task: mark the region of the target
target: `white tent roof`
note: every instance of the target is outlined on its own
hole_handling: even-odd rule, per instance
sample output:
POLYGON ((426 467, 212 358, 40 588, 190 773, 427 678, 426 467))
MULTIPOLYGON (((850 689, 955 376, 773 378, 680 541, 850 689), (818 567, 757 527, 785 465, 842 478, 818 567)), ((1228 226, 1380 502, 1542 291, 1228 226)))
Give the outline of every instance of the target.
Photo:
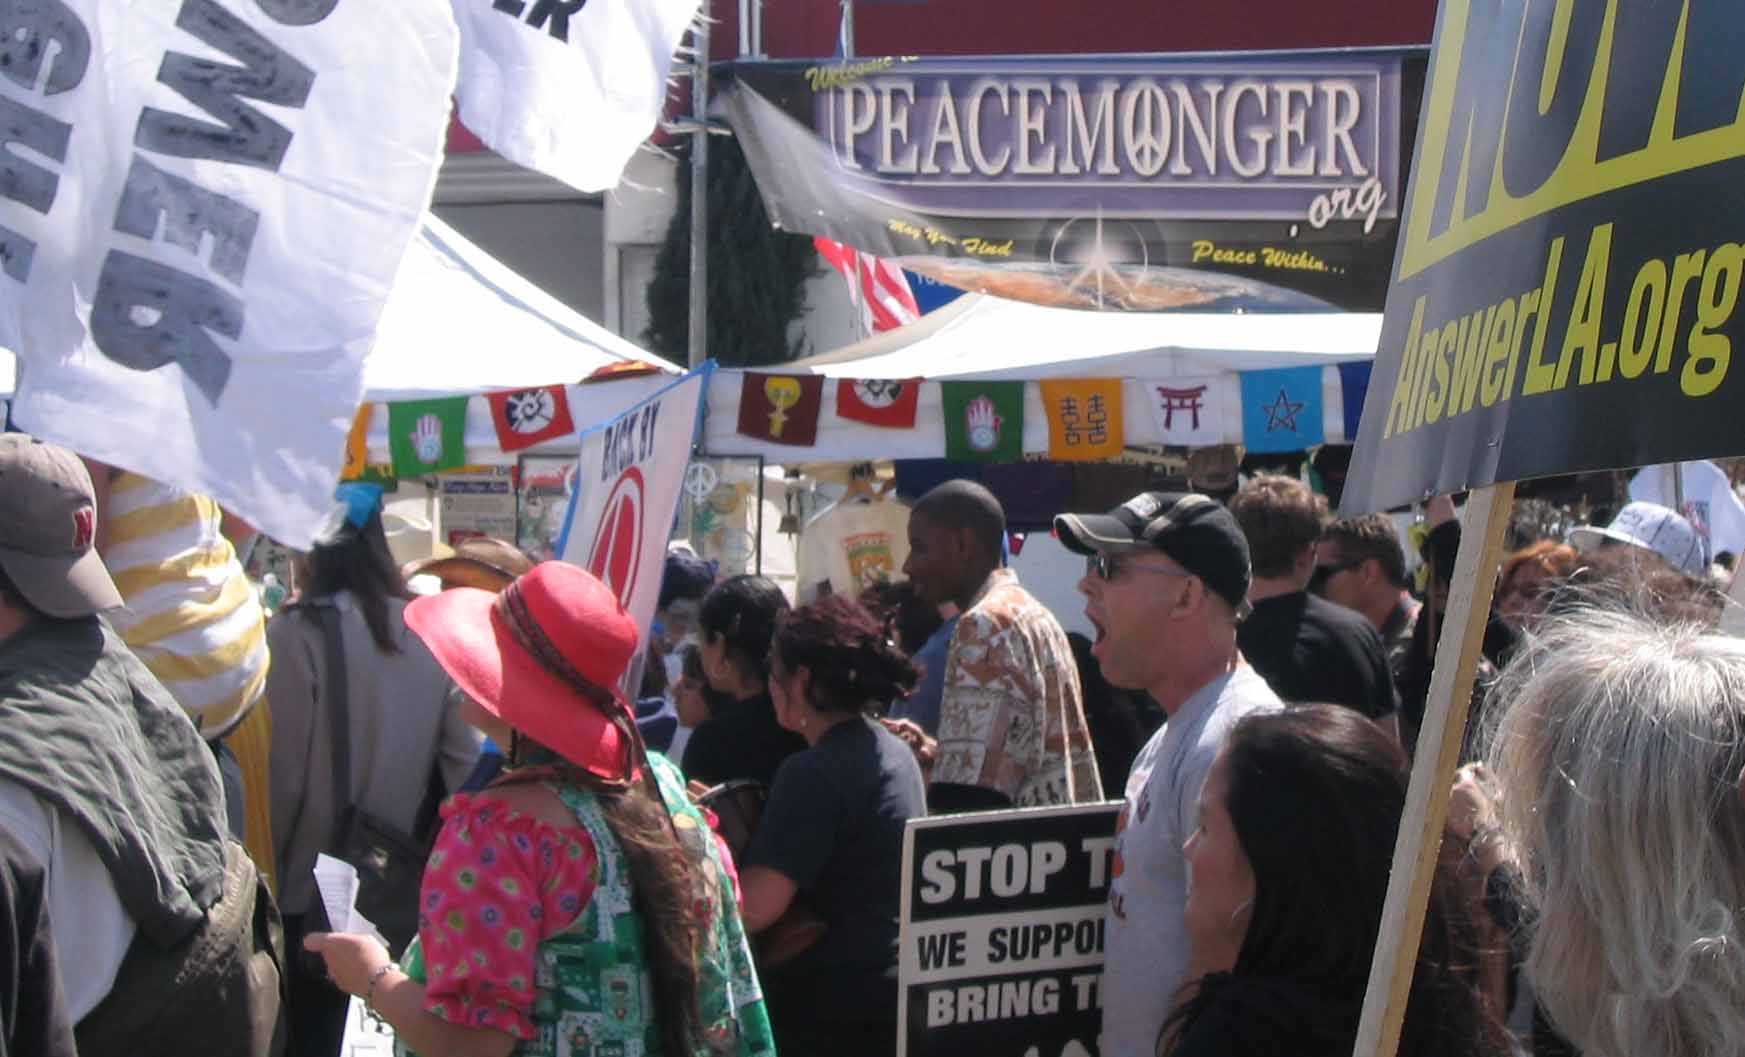
POLYGON ((607 364, 638 359, 673 373, 681 370, 572 310, 477 247, 429 213, 405 259, 382 316, 377 343, 366 364, 365 389, 370 400, 380 402, 577 382, 607 364))
MULTIPOLYGON (((1163 437, 1150 412, 1147 381, 1174 378, 1217 378, 1206 411, 1220 423, 1222 442, 1242 442, 1239 372, 1291 367, 1322 367, 1326 439, 1345 440, 1342 384, 1336 364, 1372 359, 1379 341, 1382 315, 1340 313, 1274 314, 1120 313, 1046 307, 980 295, 967 295, 913 324, 831 352, 768 370, 819 374, 831 378, 955 380, 985 379, 1124 378, 1125 440, 1130 445, 1162 443, 1163 437)), ((755 441, 736 432, 743 371, 721 370, 711 384, 705 449, 712 454, 759 455, 778 462, 942 457, 945 447, 939 385, 923 384, 915 429, 894 431, 843 420, 835 414, 835 386, 826 384, 816 446, 794 447, 755 441)), ((1047 426, 1037 388, 1026 389, 1024 451, 1047 452, 1047 426)))
POLYGON ((1373 357, 1379 339, 1382 317, 1380 313, 1234 314, 1104 312, 1043 306, 972 293, 906 327, 787 366, 831 377, 1036 380, 1049 378, 1146 377, 1193 375, 1341 362, 1373 357))
MULTIPOLYGON (((579 427, 605 420, 632 405, 665 382, 658 376, 581 386, 573 384, 610 365, 638 360, 670 373, 681 369, 592 322, 505 266, 428 212, 417 236, 410 246, 382 315, 376 344, 365 364, 365 398, 373 403, 480 393, 567 383, 572 415, 579 427)), ((482 462, 493 461, 496 441, 486 402, 474 399, 469 407, 467 441, 482 462)), ((11 397, 15 387, 14 355, 0 349, 0 398, 11 397)), ((386 458, 386 413, 378 413, 372 422, 371 449, 386 458)))

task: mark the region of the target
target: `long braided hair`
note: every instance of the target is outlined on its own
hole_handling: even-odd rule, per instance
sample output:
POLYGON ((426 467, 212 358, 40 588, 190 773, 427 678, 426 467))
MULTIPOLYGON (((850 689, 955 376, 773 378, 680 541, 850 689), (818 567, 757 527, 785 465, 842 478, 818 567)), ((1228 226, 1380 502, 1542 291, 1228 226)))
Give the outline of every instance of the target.
POLYGON ((706 1043, 700 999, 700 971, 716 901, 701 861, 708 853, 708 833, 689 843, 682 839, 662 796, 637 727, 612 692, 581 675, 562 656, 528 612, 517 583, 512 583, 497 598, 498 613, 523 648, 610 718, 626 750, 620 778, 605 778, 573 763, 516 730, 512 736, 507 770, 500 783, 556 781, 594 794, 628 865, 634 906, 643 924, 654 987, 654 1021, 660 1029, 666 1057, 682 1057, 697 1052, 706 1043))

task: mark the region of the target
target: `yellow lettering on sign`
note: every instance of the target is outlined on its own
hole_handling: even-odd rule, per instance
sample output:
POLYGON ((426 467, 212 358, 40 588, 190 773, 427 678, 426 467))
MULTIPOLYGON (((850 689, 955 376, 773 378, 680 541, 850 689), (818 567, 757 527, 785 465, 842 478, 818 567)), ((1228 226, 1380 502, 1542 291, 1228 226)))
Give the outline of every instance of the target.
POLYGON ((1718 388, 1730 364, 1731 341, 1728 336, 1712 331, 1728 322, 1737 305, 1741 279, 1745 274, 1745 248, 1729 242, 1716 248, 1709 253, 1697 304, 1697 322, 1693 327, 1688 343, 1688 354, 1680 379, 1681 391, 1688 397, 1706 396, 1718 388))
POLYGON ((1407 214, 1404 221, 1398 279, 1405 279, 1487 237, 1573 203, 1745 154, 1745 124, 1739 112, 1745 69, 1732 45, 1730 28, 1740 17, 1735 5, 1671 0, 1629 7, 1630 27, 1617 31, 1622 0, 1539 0, 1443 0, 1407 214))

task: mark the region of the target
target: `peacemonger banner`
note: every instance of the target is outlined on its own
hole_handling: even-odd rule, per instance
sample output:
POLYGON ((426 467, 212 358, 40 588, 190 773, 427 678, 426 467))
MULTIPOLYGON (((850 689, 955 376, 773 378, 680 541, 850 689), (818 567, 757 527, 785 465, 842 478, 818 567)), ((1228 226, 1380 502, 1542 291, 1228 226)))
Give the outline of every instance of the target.
POLYGON ((967 58, 888 57, 829 62, 742 62, 731 64, 717 105, 739 136, 774 224, 848 244, 951 285, 1044 304, 1129 310, 1378 309, 1385 293, 1397 219, 1406 115, 1415 115, 1426 57, 1419 49, 1188 55, 967 58))
POLYGON ((1495 481, 1742 453, 1745 439, 1737 411, 1745 381, 1731 366, 1745 258, 1745 129, 1740 114, 1745 74, 1745 9, 1732 4, 1443 0, 1381 342, 1344 500, 1347 511, 1376 509, 1495 481))

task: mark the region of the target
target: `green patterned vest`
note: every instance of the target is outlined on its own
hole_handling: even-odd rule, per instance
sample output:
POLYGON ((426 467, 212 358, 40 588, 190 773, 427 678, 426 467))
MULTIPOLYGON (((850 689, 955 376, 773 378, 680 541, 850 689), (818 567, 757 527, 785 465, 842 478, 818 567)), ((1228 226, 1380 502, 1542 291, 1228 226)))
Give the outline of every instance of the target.
MULTIPOLYGON (((586 909, 570 927, 540 944, 533 1018, 540 1035, 516 1047, 517 1057, 665 1057, 663 1036, 654 1020, 653 986, 641 919, 635 910, 627 862, 592 793, 566 786, 553 788, 590 834, 598 857, 595 892, 586 909)), ((708 891, 715 893, 716 905, 701 968, 699 994, 707 1043, 690 1057, 775 1057, 773 1038, 731 882, 722 866, 719 848, 705 820, 686 794, 682 775, 662 755, 648 754, 663 797, 691 862, 701 862, 708 891)), ((420 940, 414 940, 403 959, 406 973, 421 982, 426 978, 420 940)), ((397 1057, 411 1057, 404 1045, 396 1041, 397 1057)))

